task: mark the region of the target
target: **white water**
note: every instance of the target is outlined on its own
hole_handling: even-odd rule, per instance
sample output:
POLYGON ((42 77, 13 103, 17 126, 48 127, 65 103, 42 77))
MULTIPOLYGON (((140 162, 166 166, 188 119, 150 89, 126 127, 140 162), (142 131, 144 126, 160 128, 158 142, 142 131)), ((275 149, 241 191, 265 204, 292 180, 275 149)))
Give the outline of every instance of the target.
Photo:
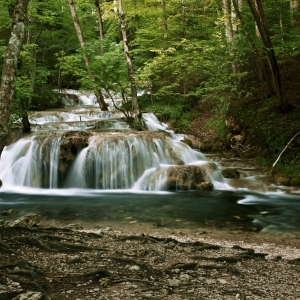
POLYGON ((185 137, 169 130, 167 124, 159 122, 156 116, 150 113, 142 114, 146 127, 154 134, 132 132, 122 118, 123 114, 117 111, 102 112, 97 105, 96 98, 93 94, 74 91, 66 91, 70 94, 77 95, 79 100, 79 105, 66 109, 66 111, 56 110, 48 112, 37 112, 31 116, 31 123, 36 124, 33 128, 34 134, 27 138, 22 139, 4 149, 0 163, 0 177, 3 182, 3 188, 14 186, 24 186, 38 188, 70 188, 111 190, 126 189, 156 191, 164 190, 166 185, 166 170, 171 166, 192 165, 199 166, 205 174, 205 180, 213 183, 215 189, 224 190, 234 189, 223 178, 215 164, 209 163, 204 155, 192 149, 181 141, 185 137), (70 158, 61 158, 61 146, 65 140, 64 132, 71 131, 89 130, 91 136, 88 142, 88 146, 73 154, 69 148, 70 158))

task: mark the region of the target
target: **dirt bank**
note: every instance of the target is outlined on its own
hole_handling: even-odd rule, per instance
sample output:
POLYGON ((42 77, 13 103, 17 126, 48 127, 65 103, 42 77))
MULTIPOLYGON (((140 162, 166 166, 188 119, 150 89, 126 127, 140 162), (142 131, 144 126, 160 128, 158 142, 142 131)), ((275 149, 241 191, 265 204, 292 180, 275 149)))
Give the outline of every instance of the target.
POLYGON ((125 228, 114 229, 117 224, 113 226, 86 230, 73 230, 65 228, 49 228, 41 226, 33 229, 15 228, 2 228, 0 244, 1 261, 0 268, 0 299, 51 299, 55 300, 69 299, 178 299, 300 299, 299 279, 300 265, 300 235, 280 236, 251 232, 233 231, 215 231, 208 229, 198 232, 180 231, 164 228, 143 227, 130 224, 125 228))

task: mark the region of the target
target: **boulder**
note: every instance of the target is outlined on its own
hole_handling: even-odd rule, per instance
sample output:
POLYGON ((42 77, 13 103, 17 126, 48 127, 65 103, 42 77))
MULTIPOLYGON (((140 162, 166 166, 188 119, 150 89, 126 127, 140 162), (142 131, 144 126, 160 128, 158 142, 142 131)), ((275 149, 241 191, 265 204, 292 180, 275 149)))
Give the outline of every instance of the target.
POLYGON ((196 189, 202 186, 200 185, 206 181, 206 175, 205 173, 200 166, 172 166, 167 169, 166 174, 167 179, 166 180, 166 189, 169 190, 185 190, 196 189))
POLYGON ((85 131, 71 131, 64 134, 63 134, 60 145, 60 154, 59 152, 60 163, 59 168, 60 172, 65 173, 69 167, 70 164, 75 160, 76 156, 83 148, 87 147, 89 142, 89 138, 91 134, 85 131))
POLYGON ((2 187, 2 183, 3 185, 1 178, 0 180, 0 187, 2 187))
POLYGON ((212 190, 214 186, 213 185, 211 182, 205 182, 198 184, 196 188, 199 190, 212 190))
POLYGON ((16 220, 10 224, 10 227, 25 227, 29 228, 36 227, 40 222, 40 218, 38 215, 34 214, 28 214, 16 220))
POLYGON ((240 178, 240 174, 238 170, 234 169, 233 169, 227 168, 229 169, 225 169, 221 171, 221 172, 223 176, 223 177, 227 178, 231 178, 235 179, 240 178))

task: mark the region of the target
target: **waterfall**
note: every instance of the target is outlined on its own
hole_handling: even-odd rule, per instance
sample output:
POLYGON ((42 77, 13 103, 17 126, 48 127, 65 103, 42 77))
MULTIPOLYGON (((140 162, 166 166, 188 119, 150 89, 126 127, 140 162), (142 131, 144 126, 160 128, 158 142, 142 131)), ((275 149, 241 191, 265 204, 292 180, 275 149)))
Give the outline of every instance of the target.
POLYGON ((81 93, 77 91, 66 91, 79 106, 69 108, 65 111, 58 109, 46 112, 34 112, 30 118, 34 134, 30 137, 24 138, 5 148, 0 161, 0 177, 5 185, 55 189, 60 188, 81 188, 110 190, 110 189, 162 190, 170 188, 177 189, 176 180, 183 181, 186 176, 191 177, 191 181, 188 185, 178 184, 178 189, 197 188, 199 179, 209 181, 222 181, 222 177, 218 170, 207 167, 208 163, 204 155, 183 143, 183 135, 176 134, 168 128, 167 124, 161 123, 153 113, 143 113, 143 119, 148 131, 138 132, 132 130, 124 120, 124 114, 118 111, 102 112, 98 107, 95 96, 90 93, 81 93), (183 166, 198 166, 194 168, 183 166), (198 182, 192 183, 194 179, 198 182), (179 178, 176 173, 180 174, 179 178))
POLYGON ((57 188, 58 186, 58 167, 59 157, 60 143, 61 139, 60 137, 53 140, 50 151, 50 178, 49 187, 52 188, 57 188))
MULTIPOLYGON (((153 133, 149 132, 122 134, 124 133, 109 133, 100 135, 96 134, 92 135, 86 147, 76 149, 76 143, 81 142, 82 136, 71 133, 66 136, 62 133, 49 136, 42 135, 34 136, 29 139, 22 139, 3 150, 3 157, 0 161, 0 178, 4 178, 6 184, 42 188, 56 188, 60 187, 67 188, 112 189, 125 189, 158 190, 165 189, 167 176, 164 170, 171 166, 203 165, 207 164, 205 157, 182 142, 173 139, 165 133, 153 133), (60 147, 64 147, 64 156, 60 157, 60 147)), ((211 174, 215 171, 203 167, 206 173, 211 174)), ((206 176, 210 182, 212 177, 206 176)))
POLYGON ((33 136, 28 139, 24 138, 9 146, 4 148, 0 162, 0 178, 4 179, 5 184, 16 186, 24 186, 40 188, 40 187, 47 188, 58 188, 58 169, 60 137, 39 137, 33 136))

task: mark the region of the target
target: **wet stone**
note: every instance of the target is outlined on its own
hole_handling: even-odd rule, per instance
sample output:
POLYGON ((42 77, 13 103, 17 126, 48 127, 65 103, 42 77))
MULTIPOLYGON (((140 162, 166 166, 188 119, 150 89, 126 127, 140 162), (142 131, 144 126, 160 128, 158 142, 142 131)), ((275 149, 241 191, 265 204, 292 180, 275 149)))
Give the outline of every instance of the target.
POLYGON ((29 228, 36 227, 40 222, 40 218, 38 215, 34 214, 28 214, 18 219, 10 224, 10 227, 24 227, 29 228))
POLYGON ((11 216, 19 214, 18 213, 18 211, 11 209, 7 211, 3 211, 2 214, 4 216, 11 216))

